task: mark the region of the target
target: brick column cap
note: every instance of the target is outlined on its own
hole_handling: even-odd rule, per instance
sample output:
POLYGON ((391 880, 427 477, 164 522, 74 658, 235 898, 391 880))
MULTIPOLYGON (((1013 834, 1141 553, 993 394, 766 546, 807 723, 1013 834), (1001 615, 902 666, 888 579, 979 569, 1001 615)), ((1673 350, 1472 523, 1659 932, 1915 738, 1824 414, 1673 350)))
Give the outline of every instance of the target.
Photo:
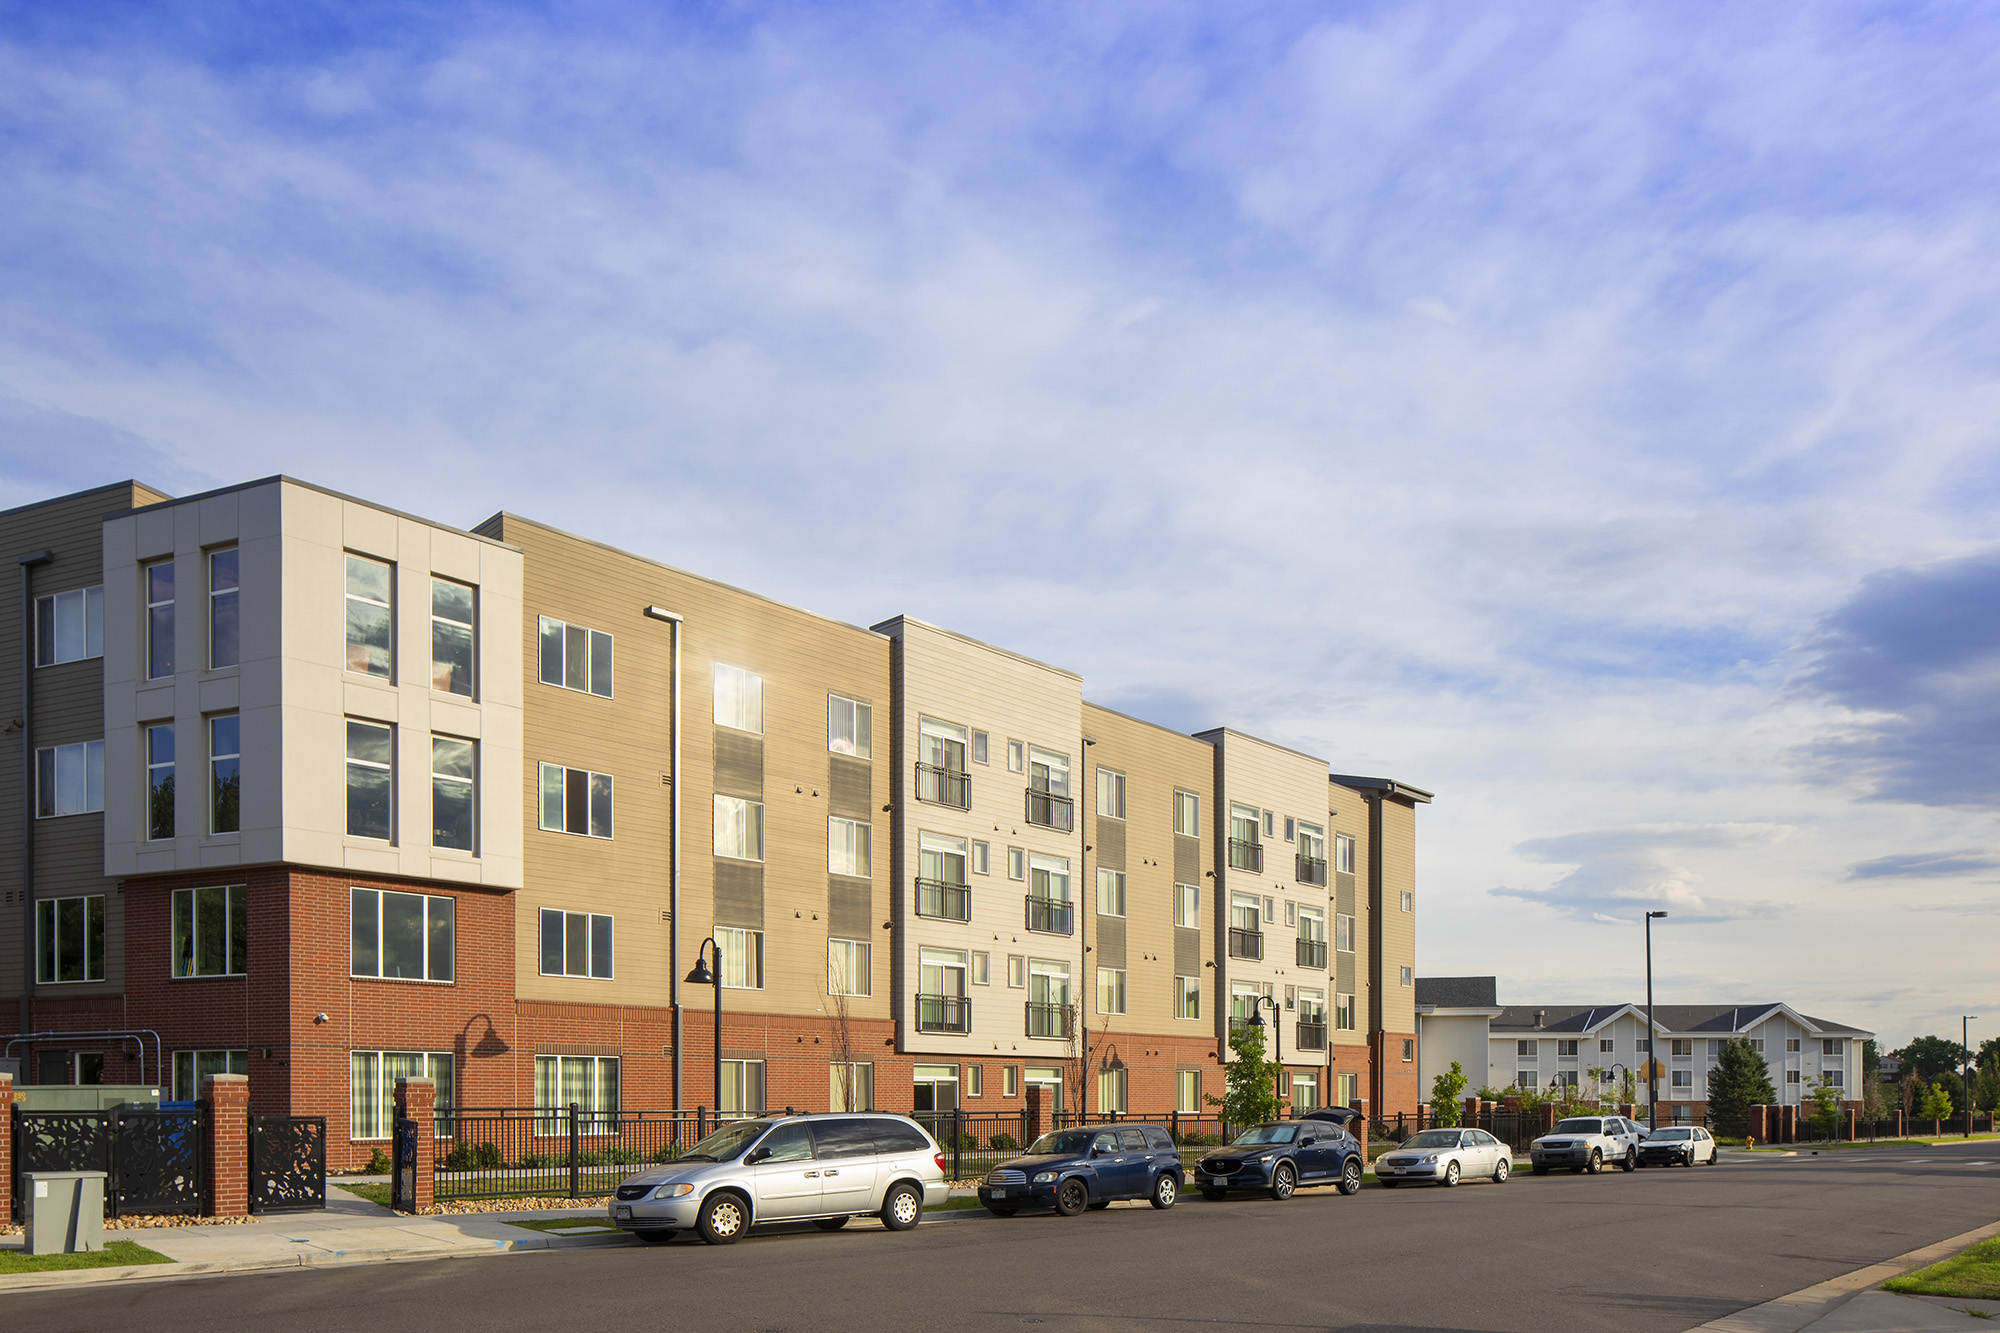
POLYGON ((240 1074, 214 1073, 205 1076, 205 1081, 212 1084, 231 1085, 247 1085, 249 1076, 240 1074))
MULTIPOLYGON (((418 1077, 399 1077, 395 1081, 395 1086, 399 1088, 417 1089, 421 1088, 434 1090, 435 1085, 433 1079, 418 1077)), ((244 1076, 229 1076, 239 1078, 244 1076)))

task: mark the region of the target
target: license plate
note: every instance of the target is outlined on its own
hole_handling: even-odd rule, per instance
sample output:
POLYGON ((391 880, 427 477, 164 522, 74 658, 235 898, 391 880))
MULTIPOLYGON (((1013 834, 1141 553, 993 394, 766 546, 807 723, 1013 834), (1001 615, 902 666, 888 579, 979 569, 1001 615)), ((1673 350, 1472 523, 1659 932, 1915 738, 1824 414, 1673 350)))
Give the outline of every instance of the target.
POLYGON ((994 1197, 1004 1198, 1008 1196, 1010 1192, 1008 1188, 995 1188, 990 1191, 994 1197))
POLYGON ((630 1219, 632 1215, 630 1206, 614 1206, 614 1217, 618 1219, 630 1219))

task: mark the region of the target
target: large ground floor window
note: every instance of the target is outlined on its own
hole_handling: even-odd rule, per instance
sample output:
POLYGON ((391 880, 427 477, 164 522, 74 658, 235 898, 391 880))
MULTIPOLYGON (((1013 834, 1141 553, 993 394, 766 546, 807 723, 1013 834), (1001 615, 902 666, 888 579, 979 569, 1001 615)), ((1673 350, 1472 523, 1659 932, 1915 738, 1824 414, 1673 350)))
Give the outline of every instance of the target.
POLYGON ((1183 1114, 1200 1114, 1203 1109, 1202 1097, 1203 1091, 1202 1071, 1194 1069, 1176 1071, 1176 1110, 1183 1114))
POLYGON ((719 1091, 719 1111, 721 1115, 740 1116, 761 1114, 765 1108, 765 1063, 760 1060, 725 1060, 721 1061, 722 1086, 719 1091))
POLYGON ((832 1063, 830 1067, 830 1085, 829 1110, 837 1113, 873 1110, 873 1065, 868 1063, 832 1063))
MULTIPOLYGON (((538 1109, 566 1109, 573 1105, 578 1108, 580 1133, 613 1133, 619 1108, 620 1072, 618 1056, 537 1056, 535 1060, 535 1104, 538 1109)), ((537 1134, 567 1133, 567 1123, 558 1117, 537 1121, 537 1134)))
POLYGON ((207 1077, 214 1074, 248 1075, 248 1050, 192 1050, 174 1052, 172 1058, 171 1101, 195 1101, 201 1097, 207 1077))
POLYGON ((439 1136, 448 1136, 455 1091, 454 1062, 450 1052, 351 1051, 350 1060, 351 1139, 358 1141, 391 1138, 393 1129, 395 1084, 399 1078, 429 1078, 435 1085, 435 1122, 439 1136))
POLYGON ((1316 1109, 1318 1105, 1318 1075, 1312 1074, 1294 1073, 1292 1077, 1291 1109, 1295 1113, 1316 1109))

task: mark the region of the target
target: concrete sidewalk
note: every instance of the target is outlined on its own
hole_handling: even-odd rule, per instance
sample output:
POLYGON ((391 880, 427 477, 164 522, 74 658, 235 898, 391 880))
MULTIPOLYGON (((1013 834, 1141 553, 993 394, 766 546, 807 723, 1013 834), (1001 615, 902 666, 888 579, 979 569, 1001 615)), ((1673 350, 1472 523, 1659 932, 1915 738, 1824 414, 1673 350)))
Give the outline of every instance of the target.
POLYGON ((1968 1330, 1984 1325, 2000 1314, 2000 1302, 1908 1296, 1878 1290, 1883 1282, 1950 1257, 1971 1245, 2000 1234, 2000 1223, 1994 1223, 1701 1325, 1688 1333, 1880 1333, 1938 1333, 1942 1330, 1968 1330))

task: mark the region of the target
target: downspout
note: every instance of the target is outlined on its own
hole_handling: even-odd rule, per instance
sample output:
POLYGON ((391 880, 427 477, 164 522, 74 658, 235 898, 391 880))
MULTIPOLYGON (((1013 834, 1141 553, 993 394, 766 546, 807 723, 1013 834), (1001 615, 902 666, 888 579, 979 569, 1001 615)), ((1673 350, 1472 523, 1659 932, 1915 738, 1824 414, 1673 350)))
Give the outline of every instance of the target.
POLYGON ((654 604, 646 609, 646 616, 670 623, 672 639, 672 663, 670 808, 669 957, 669 1000, 671 1013, 672 1091, 674 1110, 682 1110, 682 1007, 680 1001, 681 972, 678 965, 679 885, 681 870, 681 778, 682 696, 681 647, 683 617, 654 604))
MULTIPOLYGON (((1092 845, 1088 842, 1089 821, 1094 821, 1095 791, 1089 760, 1090 749, 1095 743, 1093 738, 1082 736, 1081 771, 1077 785, 1084 786, 1090 795, 1086 813, 1077 818, 1080 851, 1077 912, 1083 976, 1079 978, 1080 1064, 1082 1123, 1088 1125, 1091 1082, 1088 1006, 1095 999, 1095 983, 1088 942, 1088 923, 1095 908, 1095 889, 1089 872, 1088 855, 1092 845)), ((1084 803, 1084 798, 1080 795, 1075 798, 1078 805, 1084 803)))
POLYGON ((1383 942, 1384 932, 1385 895, 1383 885, 1382 796, 1363 793, 1368 812, 1369 844, 1369 883, 1371 966, 1374 972, 1370 992, 1371 1108, 1377 1116, 1383 1115, 1386 1098, 1387 1060, 1386 1031, 1383 1018, 1386 977, 1383 942))
POLYGON ((33 1006, 36 986, 35 955, 35 867, 36 753, 34 743, 34 676, 36 665, 33 570, 54 560, 54 553, 44 549, 20 558, 22 601, 22 678, 21 707, 22 783, 22 834, 20 860, 22 895, 22 990, 19 1003, 19 1029, 25 1033, 34 1031, 33 1006))

